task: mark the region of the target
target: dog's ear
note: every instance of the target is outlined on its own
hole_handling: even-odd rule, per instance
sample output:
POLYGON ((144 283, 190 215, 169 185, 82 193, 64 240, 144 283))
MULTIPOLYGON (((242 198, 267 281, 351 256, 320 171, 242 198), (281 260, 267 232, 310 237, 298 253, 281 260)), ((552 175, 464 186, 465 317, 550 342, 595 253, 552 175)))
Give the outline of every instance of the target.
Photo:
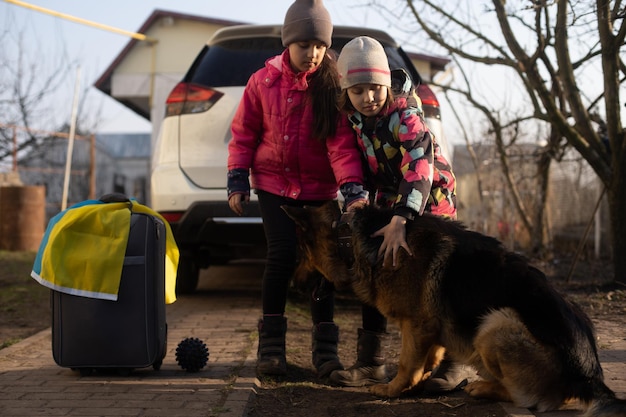
POLYGON ((285 205, 280 206, 286 213, 296 224, 300 228, 304 231, 308 229, 311 222, 310 208, 306 207, 297 207, 285 205))

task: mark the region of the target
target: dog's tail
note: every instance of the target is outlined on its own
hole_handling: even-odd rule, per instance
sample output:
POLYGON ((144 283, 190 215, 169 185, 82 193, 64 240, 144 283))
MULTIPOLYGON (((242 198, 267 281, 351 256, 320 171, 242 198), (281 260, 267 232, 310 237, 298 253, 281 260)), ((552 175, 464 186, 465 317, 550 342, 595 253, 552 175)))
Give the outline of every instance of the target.
POLYGON ((593 385, 594 397, 591 402, 589 407, 585 414, 585 417, 622 417, 626 416, 626 400, 617 398, 614 392, 604 384, 601 380, 597 380, 597 382, 592 382, 593 385))

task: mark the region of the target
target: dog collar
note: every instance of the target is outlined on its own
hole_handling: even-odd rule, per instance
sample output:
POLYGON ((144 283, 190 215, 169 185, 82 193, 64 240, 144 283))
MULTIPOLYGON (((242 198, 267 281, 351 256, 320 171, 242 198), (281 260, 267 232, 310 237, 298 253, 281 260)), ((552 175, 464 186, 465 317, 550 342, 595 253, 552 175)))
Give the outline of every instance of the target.
POLYGON ((336 238, 339 257, 344 261, 349 269, 353 268, 354 260, 354 253, 352 243, 352 232, 350 224, 354 214, 353 212, 349 212, 345 213, 342 213, 339 219, 332 224, 332 228, 334 229, 336 238))

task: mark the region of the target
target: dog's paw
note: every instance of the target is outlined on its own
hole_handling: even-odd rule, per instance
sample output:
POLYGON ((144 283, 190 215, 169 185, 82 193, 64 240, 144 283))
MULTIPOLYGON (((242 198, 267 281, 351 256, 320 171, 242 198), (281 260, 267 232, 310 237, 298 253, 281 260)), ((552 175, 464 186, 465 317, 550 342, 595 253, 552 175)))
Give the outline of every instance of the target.
POLYGON ((388 398, 389 396, 388 392, 389 384, 377 384, 370 387, 369 390, 371 393, 379 397, 388 398))
POLYGON ((474 398, 489 399, 499 401, 511 401, 510 395, 508 392, 499 382, 495 381, 478 380, 470 383, 464 387, 464 391, 474 398))
POLYGON ((375 395, 379 397, 386 398, 396 398, 400 396, 404 390, 402 389, 398 389, 394 388, 393 382, 386 384, 377 384, 370 387, 370 392, 375 395))
POLYGON ((486 381, 476 381, 466 385, 463 390, 468 393, 468 395, 472 396, 473 397, 481 397, 483 393, 487 392, 486 381))

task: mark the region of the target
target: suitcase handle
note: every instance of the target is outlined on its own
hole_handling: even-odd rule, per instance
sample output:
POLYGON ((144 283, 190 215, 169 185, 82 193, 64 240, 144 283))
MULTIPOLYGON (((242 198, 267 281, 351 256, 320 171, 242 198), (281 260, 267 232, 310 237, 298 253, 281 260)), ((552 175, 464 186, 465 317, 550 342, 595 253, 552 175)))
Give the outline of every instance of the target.
POLYGON ((100 197, 99 200, 105 203, 113 203, 126 202, 130 203, 131 202, 129 198, 124 194, 120 193, 109 193, 111 194, 106 194, 100 197))

